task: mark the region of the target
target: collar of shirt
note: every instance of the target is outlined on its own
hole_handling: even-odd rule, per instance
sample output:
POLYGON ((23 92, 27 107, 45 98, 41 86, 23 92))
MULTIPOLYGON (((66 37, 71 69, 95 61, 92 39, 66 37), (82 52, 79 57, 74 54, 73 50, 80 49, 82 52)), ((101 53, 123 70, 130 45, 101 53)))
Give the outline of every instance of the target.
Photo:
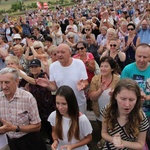
MULTIPOLYGON (((17 98, 21 97, 19 90, 19 88, 17 88, 15 93, 12 99, 11 100, 11 101, 17 98)), ((2 96, 5 97, 5 95, 2 91, 2 96)), ((7 99, 7 98, 6 97, 6 99, 7 99)))

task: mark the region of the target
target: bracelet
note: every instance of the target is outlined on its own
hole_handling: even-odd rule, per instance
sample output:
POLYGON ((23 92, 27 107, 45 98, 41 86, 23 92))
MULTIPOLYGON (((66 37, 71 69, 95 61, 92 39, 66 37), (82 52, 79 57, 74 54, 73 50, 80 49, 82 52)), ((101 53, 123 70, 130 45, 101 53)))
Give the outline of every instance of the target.
POLYGON ((58 139, 54 139, 53 141, 57 141, 57 143, 59 143, 58 139))

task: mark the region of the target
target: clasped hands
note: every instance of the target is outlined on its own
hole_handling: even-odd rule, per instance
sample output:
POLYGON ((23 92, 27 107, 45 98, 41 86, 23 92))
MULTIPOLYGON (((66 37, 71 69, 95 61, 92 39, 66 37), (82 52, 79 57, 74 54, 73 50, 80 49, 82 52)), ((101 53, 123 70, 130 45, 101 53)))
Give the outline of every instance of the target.
MULTIPOLYGON (((60 150, 73 150, 72 145, 64 145, 60 147, 60 150)), ((54 142, 51 147, 52 150, 56 150, 58 146, 58 145, 59 144, 54 142)))
POLYGON ((114 135, 113 138, 113 145, 117 148, 124 148, 123 142, 119 133, 118 133, 114 135))
POLYGON ((3 134, 7 132, 11 131, 13 125, 9 122, 3 119, 0 119, 0 121, 2 125, 1 127, 0 125, 0 134, 3 134))

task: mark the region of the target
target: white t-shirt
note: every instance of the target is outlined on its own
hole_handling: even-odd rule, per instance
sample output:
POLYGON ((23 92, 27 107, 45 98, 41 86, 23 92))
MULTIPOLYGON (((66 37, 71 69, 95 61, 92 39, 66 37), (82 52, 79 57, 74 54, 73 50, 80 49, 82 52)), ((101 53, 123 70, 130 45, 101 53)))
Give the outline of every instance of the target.
POLYGON ((0 149, 4 147, 8 144, 6 134, 0 134, 0 149))
POLYGON ((137 25, 140 21, 139 17, 138 17, 134 19, 135 24, 137 25))
MULTIPOLYGON (((76 140, 74 137, 69 143, 68 140, 67 135, 70 125, 70 118, 63 117, 62 120, 63 136, 63 140, 57 139, 59 140, 59 144, 57 150, 60 150, 60 147, 64 145, 71 144, 73 144, 79 142, 79 140, 76 140)), ((88 119, 83 113, 80 117, 79 115, 79 125, 80 133, 80 137, 81 141, 86 135, 87 137, 87 135, 92 133, 92 128, 91 124, 88 119)), ((56 111, 52 112, 48 118, 48 120, 52 126, 55 126, 56 120, 56 111)), ((86 146, 88 145, 84 145, 84 146, 79 147, 73 150, 86 150, 90 149, 86 146)))
POLYGON ((72 58, 73 60, 70 66, 64 67, 61 65, 59 61, 57 61, 51 64, 50 67, 50 81, 55 81, 58 88, 59 87, 63 85, 67 85, 70 86, 73 90, 76 96, 78 103, 79 108, 82 105, 86 103, 86 99, 85 95, 84 90, 78 91, 77 86, 77 82, 80 80, 84 80, 88 79, 88 78, 85 66, 83 62, 81 60, 72 58))

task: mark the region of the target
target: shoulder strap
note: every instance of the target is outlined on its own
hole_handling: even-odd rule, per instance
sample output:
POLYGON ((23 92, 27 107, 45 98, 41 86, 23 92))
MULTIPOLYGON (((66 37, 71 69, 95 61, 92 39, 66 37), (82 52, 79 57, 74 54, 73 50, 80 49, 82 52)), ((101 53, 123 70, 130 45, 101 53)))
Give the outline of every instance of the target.
POLYGON ((125 37, 125 42, 129 41, 128 40, 128 36, 125 37))

